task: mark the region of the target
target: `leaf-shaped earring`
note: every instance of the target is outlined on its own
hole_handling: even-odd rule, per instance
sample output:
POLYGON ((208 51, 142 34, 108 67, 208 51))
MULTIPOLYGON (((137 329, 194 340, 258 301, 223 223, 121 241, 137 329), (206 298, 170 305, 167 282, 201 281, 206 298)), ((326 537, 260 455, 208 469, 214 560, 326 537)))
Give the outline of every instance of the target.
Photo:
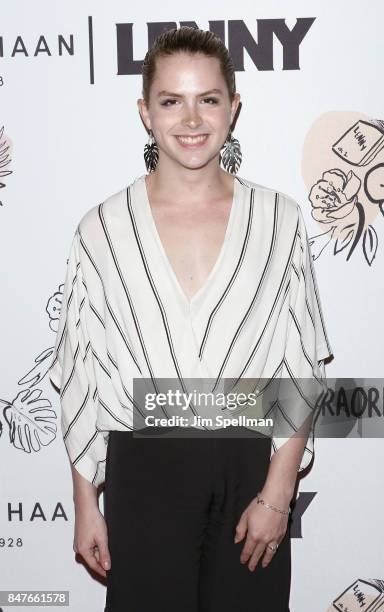
POLYGON ((236 174, 241 164, 242 160, 242 155, 239 141, 233 137, 231 130, 230 130, 226 141, 223 146, 224 147, 224 151, 221 157, 221 160, 226 171, 227 171, 233 174, 236 174))
POLYGON ((158 161, 159 155, 158 147, 153 135, 152 131, 151 129, 148 142, 144 148, 144 158, 146 166, 148 172, 151 172, 155 170, 158 161))

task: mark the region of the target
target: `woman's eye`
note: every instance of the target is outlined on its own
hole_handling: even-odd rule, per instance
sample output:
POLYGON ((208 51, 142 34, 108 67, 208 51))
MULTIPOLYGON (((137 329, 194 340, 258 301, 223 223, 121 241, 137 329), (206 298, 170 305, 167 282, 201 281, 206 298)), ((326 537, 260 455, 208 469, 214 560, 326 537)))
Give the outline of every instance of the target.
POLYGON ((161 101, 161 105, 166 106, 168 106, 168 102, 172 102, 171 103, 178 101, 174 99, 167 99, 162 102, 161 101))
POLYGON ((212 104, 217 104, 218 102, 218 100, 217 99, 212 97, 207 97, 209 98, 204 98, 204 101, 210 101, 214 103, 212 104))

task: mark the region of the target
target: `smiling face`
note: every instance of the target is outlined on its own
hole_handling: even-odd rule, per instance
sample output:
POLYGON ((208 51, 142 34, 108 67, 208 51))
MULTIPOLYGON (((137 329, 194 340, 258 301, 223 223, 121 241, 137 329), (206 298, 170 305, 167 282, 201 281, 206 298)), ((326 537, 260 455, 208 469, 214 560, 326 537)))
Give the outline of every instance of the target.
POLYGON ((138 99, 138 108, 146 127, 152 130, 159 149, 159 166, 163 162, 180 165, 185 168, 196 169, 211 163, 218 164, 220 151, 226 139, 240 100, 240 95, 236 93, 231 103, 226 82, 220 68, 219 60, 215 57, 209 57, 201 53, 191 54, 179 52, 169 56, 157 57, 155 74, 151 87, 148 107, 142 99, 138 99))

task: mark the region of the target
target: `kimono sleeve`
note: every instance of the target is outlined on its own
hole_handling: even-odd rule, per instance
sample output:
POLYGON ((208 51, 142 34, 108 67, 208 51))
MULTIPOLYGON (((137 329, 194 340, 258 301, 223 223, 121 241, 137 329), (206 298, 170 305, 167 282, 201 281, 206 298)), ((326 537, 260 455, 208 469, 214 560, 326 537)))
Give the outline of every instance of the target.
POLYGON ((62 302, 53 356, 49 371, 49 378, 60 393, 61 415, 61 426, 64 443, 70 460, 80 474, 93 484, 97 486, 105 480, 105 466, 107 439, 103 432, 97 429, 97 386, 95 377, 91 342, 87 330, 87 313, 89 309, 88 295, 80 260, 80 236, 78 226, 71 244, 62 298, 62 302))
POLYGON ((298 216, 297 248, 296 255, 292 263, 287 333, 282 371, 275 411, 271 452, 271 456, 304 425, 301 435, 308 436, 298 470, 300 473, 308 466, 314 454, 314 430, 317 410, 321 399, 326 390, 326 377, 324 360, 333 354, 327 334, 307 231, 300 206, 296 204, 298 216))

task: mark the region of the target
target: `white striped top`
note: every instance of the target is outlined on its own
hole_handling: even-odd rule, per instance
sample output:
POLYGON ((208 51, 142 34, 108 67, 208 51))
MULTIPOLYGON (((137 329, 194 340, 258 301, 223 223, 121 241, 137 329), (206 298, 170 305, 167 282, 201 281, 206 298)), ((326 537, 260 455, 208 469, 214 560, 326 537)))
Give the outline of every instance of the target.
MULTIPOLYGON (((325 379, 324 359, 332 354, 325 327, 306 229, 300 207, 290 196, 235 176, 233 201, 221 251, 204 285, 189 300, 182 289, 162 245, 152 213, 143 174, 126 187, 87 211, 77 225, 70 249, 58 328, 49 378, 60 390, 61 424, 64 441, 71 462, 86 479, 97 486, 105 480, 105 465, 109 430, 133 430, 133 379, 149 378, 155 386, 158 378, 171 378, 182 382, 190 377, 219 381, 224 378, 270 379, 278 377, 325 379)), ((271 455, 289 438, 280 434, 288 423, 292 436, 300 423, 298 406, 276 404, 271 455)), ((300 464, 299 472, 308 465, 314 452, 314 434, 312 429, 300 464)))

